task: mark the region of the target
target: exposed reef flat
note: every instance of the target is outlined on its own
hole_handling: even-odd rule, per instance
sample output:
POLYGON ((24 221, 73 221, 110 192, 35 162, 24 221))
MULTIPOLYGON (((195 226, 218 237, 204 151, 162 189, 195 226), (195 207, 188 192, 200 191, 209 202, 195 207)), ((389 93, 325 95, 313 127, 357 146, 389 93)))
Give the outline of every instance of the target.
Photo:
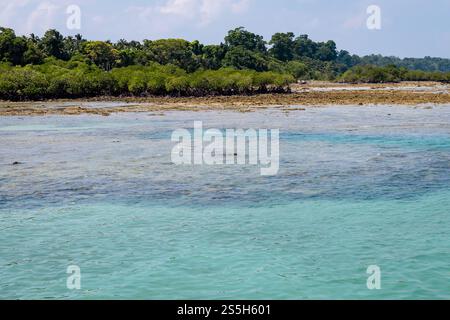
POLYGON ((301 108, 292 109, 292 106, 361 105, 417 105, 450 104, 450 85, 430 82, 421 83, 413 82, 390 84, 346 84, 319 82, 313 82, 306 84, 292 84, 292 93, 286 94, 263 94, 244 96, 240 95, 232 96, 182 97, 101 97, 88 99, 72 100, 33 101, 23 102, 0 101, 0 116, 66 115, 92 114, 107 116, 112 113, 133 112, 197 111, 214 110, 226 110, 244 112, 251 112, 263 108, 276 107, 288 110, 301 110, 301 108))

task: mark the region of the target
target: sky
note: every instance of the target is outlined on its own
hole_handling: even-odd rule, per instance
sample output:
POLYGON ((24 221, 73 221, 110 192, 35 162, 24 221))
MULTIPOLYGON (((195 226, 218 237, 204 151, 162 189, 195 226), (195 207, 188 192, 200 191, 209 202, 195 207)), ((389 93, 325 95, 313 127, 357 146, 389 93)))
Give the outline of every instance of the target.
POLYGON ((262 35, 268 41, 275 32, 293 32, 297 35, 307 34, 315 41, 335 40, 339 48, 359 55, 372 54, 392 55, 402 57, 421 57, 428 56, 450 58, 450 0, 265 0, 56 0, 0 0, 0 26, 12 28, 20 35, 36 34, 41 36, 47 29, 55 28, 65 35, 80 33, 89 40, 108 40, 116 41, 120 39, 135 40, 169 38, 183 38, 189 40, 198 40, 205 44, 221 43, 228 30, 241 26, 252 32, 262 35), (372 5, 380 7, 381 29, 371 30, 367 27, 367 20, 372 15, 367 13, 367 8, 372 5), (66 11, 71 4, 80 7, 80 29, 68 29, 67 20, 73 16, 66 11))

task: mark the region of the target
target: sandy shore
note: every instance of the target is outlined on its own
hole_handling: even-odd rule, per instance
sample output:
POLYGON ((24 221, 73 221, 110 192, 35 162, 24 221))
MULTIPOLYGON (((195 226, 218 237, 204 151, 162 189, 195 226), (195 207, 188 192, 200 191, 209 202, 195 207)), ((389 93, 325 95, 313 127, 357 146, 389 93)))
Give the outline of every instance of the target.
POLYGON ((430 82, 406 82, 394 84, 366 84, 360 85, 318 82, 313 82, 306 84, 292 84, 292 94, 265 94, 249 96, 182 97, 155 97, 135 98, 102 97, 93 99, 71 100, 59 100, 32 102, 20 102, 0 101, 0 116, 56 115, 67 115, 90 114, 107 116, 112 113, 127 112, 154 112, 177 111, 231 110, 241 112, 250 112, 265 108, 280 108, 287 111, 300 110, 309 106, 346 105, 411 105, 434 104, 450 104, 450 85, 430 82))

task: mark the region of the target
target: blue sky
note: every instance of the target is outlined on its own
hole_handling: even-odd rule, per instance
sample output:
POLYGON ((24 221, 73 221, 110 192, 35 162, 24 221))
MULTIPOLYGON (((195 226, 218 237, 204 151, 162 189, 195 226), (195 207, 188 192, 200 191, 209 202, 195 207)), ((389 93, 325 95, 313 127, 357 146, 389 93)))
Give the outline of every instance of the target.
POLYGON ((348 50, 353 53, 364 54, 377 53, 407 57, 437 56, 450 58, 450 0, 334 0, 152 0, 0 0, 0 25, 14 28, 18 34, 34 33, 40 35, 48 28, 56 28, 66 35, 80 33, 89 39, 96 40, 110 39, 114 41, 121 38, 138 40, 176 37, 191 40, 197 39, 204 43, 219 43, 229 29, 239 26, 244 26, 249 30, 262 35, 268 41, 273 33, 291 31, 297 34, 309 34, 311 38, 318 41, 335 40, 339 48, 348 50), (369 5, 377 5, 381 8, 382 26, 381 30, 368 30, 366 23, 368 16, 366 10, 369 5), (67 15, 66 10, 69 5, 78 5, 81 10, 81 30, 68 30, 66 26, 67 15))

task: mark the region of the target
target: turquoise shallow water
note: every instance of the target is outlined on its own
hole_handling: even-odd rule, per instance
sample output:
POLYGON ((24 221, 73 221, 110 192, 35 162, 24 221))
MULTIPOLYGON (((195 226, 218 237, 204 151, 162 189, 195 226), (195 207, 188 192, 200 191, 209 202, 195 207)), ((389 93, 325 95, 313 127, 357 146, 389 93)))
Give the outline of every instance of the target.
POLYGON ((92 116, 60 117, 0 118, 0 298, 103 299, 355 299, 450 299, 450 174, 450 107, 442 106, 431 110, 402 107, 345 107, 315 108, 287 114, 273 109, 251 114, 219 113, 168 113, 164 116, 125 114, 105 118, 92 116), (212 128, 281 128, 280 173, 273 177, 261 177, 259 168, 249 166, 201 167, 177 167, 170 163, 171 131, 179 127, 190 128, 197 119, 212 128), (66 288, 66 267, 77 264, 82 270, 81 291, 71 291, 66 288), (382 270, 382 290, 368 291, 366 268, 377 264, 382 270), (21 161, 21 166, 10 166, 14 161, 21 161))

